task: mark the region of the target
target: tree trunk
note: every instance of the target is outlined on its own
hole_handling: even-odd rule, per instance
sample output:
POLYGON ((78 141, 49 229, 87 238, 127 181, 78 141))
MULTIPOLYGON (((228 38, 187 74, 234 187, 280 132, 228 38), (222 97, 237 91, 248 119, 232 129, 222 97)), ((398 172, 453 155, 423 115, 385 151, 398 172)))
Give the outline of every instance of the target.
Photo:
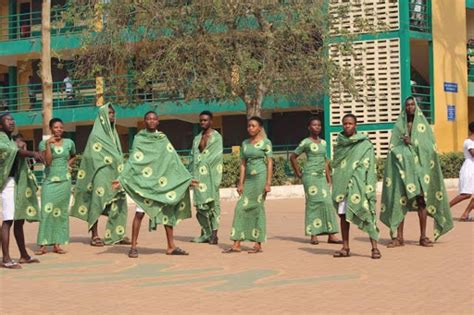
POLYGON ((52 84, 51 57, 51 25, 50 21, 51 9, 51 0, 43 0, 42 5, 42 22, 41 26, 42 40, 41 62, 42 96, 43 105, 42 109, 43 121, 42 130, 43 128, 43 135, 50 135, 49 122, 52 117, 52 105, 53 101, 52 84))
POLYGON ((257 88, 255 95, 256 96, 252 99, 247 98, 245 102, 246 104, 247 119, 248 119, 254 116, 261 117, 263 100, 265 96, 267 90, 264 84, 260 83, 257 88))

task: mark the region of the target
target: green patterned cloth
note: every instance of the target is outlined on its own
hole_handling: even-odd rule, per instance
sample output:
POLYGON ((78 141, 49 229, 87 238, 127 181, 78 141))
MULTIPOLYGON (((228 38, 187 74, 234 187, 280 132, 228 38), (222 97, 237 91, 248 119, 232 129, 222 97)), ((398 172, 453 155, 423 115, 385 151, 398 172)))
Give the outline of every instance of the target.
POLYGON ((112 189, 112 181, 117 178, 119 174, 124 168, 122 151, 119 137, 114 125, 110 123, 108 115, 109 103, 99 108, 98 114, 88 140, 77 175, 77 181, 75 189, 74 202, 71 212, 72 216, 88 222, 89 229, 96 223, 100 215, 108 215, 105 234, 105 244, 111 244, 118 242, 124 238, 127 219, 127 210, 126 195, 122 192, 118 192, 112 189))
POLYGON ((197 219, 201 227, 201 236, 193 240, 196 242, 202 242, 208 240, 213 230, 218 230, 221 210, 220 205, 219 187, 222 179, 223 164, 223 144, 222 137, 218 132, 214 130, 208 141, 205 149, 201 153, 199 149, 199 144, 202 138, 202 133, 198 134, 194 139, 191 154, 190 170, 194 179, 198 180, 200 184, 194 188, 194 204, 197 210, 197 219))
POLYGON ((309 138, 305 138, 293 152, 298 156, 305 152, 307 159, 303 169, 303 175, 302 179, 305 191, 305 231, 306 235, 310 235, 333 234, 339 232, 336 214, 331 197, 331 193, 326 176, 326 141, 321 140, 319 144, 314 142, 309 138))
MULTIPOLYGON (((68 169, 68 162, 71 156, 75 155, 75 145, 73 141, 69 139, 63 139, 63 143, 59 147, 53 144, 50 145, 52 156, 52 161, 51 165, 45 168, 45 178, 42 185, 41 196, 41 204, 40 221, 37 239, 37 245, 69 244, 69 207, 71 192, 71 176, 68 169)), ((46 141, 42 140, 39 145, 39 150, 43 153, 46 149, 46 141)))
POLYGON ((39 221, 39 207, 36 193, 38 189, 34 175, 28 167, 25 158, 17 156, 18 148, 15 142, 4 132, 0 130, 0 187, 3 190, 8 180, 12 167, 17 167, 15 171, 15 205, 14 220, 26 220, 30 222, 39 221), (17 162, 15 165, 15 158, 17 162))
POLYGON ((123 189, 150 218, 149 230, 155 230, 159 224, 175 226, 181 221, 191 217, 191 207, 189 189, 191 177, 174 148, 164 133, 160 132, 150 132, 142 130, 135 136, 131 153, 124 170, 118 178, 123 189))
POLYGON ((374 150, 372 144, 367 136, 361 133, 357 133, 350 137, 345 136, 343 132, 338 134, 334 150, 334 157, 332 165, 333 171, 332 181, 333 185, 333 199, 335 207, 338 208, 340 202, 346 201, 346 220, 356 225, 370 236, 371 239, 378 240, 379 236, 379 230, 376 223, 376 167, 374 150))
POLYGON ((240 157, 246 161, 246 171, 243 192, 235 208, 231 234, 231 240, 238 241, 243 241, 264 242, 266 239, 266 220, 264 204, 265 200, 265 187, 267 176, 267 158, 272 158, 272 143, 266 138, 253 145, 248 139, 243 141, 240 152, 240 157))
POLYGON ((417 196, 423 196, 428 214, 434 218, 434 236, 435 240, 453 228, 453 223, 443 177, 436 148, 434 136, 430 127, 421 110, 416 106, 411 134, 411 144, 406 145, 401 137, 408 135, 407 118, 406 112, 403 110, 396 122, 391 136, 390 149, 385 166, 380 219, 390 229, 392 237, 396 234, 396 230, 408 211, 418 211, 417 196))

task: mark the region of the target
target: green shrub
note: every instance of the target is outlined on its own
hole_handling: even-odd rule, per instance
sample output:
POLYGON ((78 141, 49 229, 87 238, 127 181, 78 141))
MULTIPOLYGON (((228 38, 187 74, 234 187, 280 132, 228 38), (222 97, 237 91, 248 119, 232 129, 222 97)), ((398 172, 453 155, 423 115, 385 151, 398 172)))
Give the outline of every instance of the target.
POLYGON ((441 168, 444 178, 456 178, 459 176, 459 172, 464 161, 464 156, 462 152, 449 152, 447 153, 443 153, 439 155, 441 168))
POLYGON ((238 183, 240 172, 240 159, 238 154, 225 154, 223 158, 223 175, 221 185, 221 187, 236 187, 238 183))
POLYGON ((378 158, 376 161, 377 179, 379 181, 383 180, 384 170, 386 159, 384 158, 378 158))

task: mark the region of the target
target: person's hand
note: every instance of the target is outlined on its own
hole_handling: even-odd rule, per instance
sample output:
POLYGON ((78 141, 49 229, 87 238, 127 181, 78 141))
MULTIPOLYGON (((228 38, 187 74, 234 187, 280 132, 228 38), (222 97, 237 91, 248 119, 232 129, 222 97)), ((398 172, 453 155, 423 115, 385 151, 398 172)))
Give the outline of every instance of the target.
POLYGON ((405 144, 407 145, 411 143, 411 139, 410 136, 404 135, 406 136, 403 136, 401 137, 405 144))
POLYGON ((237 193, 240 195, 238 196, 242 195, 243 191, 243 189, 242 185, 239 184, 237 187, 237 193))
POLYGON ((33 152, 33 158, 37 161, 41 161, 39 162, 43 163, 45 162, 43 156, 40 152, 33 152))
POLYGON ((117 180, 113 180, 112 183, 112 189, 115 190, 119 190, 121 187, 121 185, 119 181, 117 180))
POLYGON ((265 195, 270 192, 271 192, 271 186, 270 184, 266 184, 264 190, 265 195))
POLYGON ((57 142, 57 138, 56 137, 52 135, 46 142, 48 144, 53 144, 57 142))
POLYGON ((190 187, 194 187, 198 186, 200 182, 198 180, 192 179, 190 186, 190 187))

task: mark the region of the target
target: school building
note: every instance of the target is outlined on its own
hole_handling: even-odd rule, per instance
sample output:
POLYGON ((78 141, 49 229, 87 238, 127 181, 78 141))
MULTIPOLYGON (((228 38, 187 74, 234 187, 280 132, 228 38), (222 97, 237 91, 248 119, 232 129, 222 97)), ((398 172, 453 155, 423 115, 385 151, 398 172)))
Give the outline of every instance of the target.
MULTIPOLYGON (((352 2, 349 16, 333 27, 334 41, 338 40, 338 29, 346 29, 358 35, 354 44, 356 56, 344 56, 332 45, 329 53, 336 62, 355 68, 362 65, 364 70, 354 76, 362 94, 357 99, 337 89, 333 90, 316 104, 303 104, 287 101, 264 101, 264 117, 267 131, 277 150, 292 149, 307 133, 305 125, 311 113, 323 116, 325 139, 333 139, 341 129, 341 117, 348 112, 354 112, 360 119, 359 130, 368 132, 375 145, 378 156, 383 156, 387 150, 392 126, 400 112, 403 100, 410 95, 415 96, 434 130, 439 150, 443 152, 460 151, 467 132, 468 121, 474 121, 474 0, 329 0, 329 13, 336 18, 338 6, 352 2), (375 33, 366 33, 358 27, 357 19, 363 17, 377 25, 384 24, 383 31, 375 33)), ((27 140, 30 148, 36 148, 41 138, 41 81, 39 75, 41 40, 41 0, 0 0, 0 107, 13 113, 19 131, 27 140)), ((215 126, 223 135, 225 148, 237 145, 246 137, 246 122, 244 103, 207 104, 197 100, 178 107, 174 99, 164 97, 163 89, 157 84, 151 84, 146 91, 132 88, 136 102, 134 107, 117 109, 117 123, 124 150, 127 151, 134 134, 140 129, 144 113, 155 109, 161 117, 160 129, 166 133, 177 149, 189 149, 193 137, 199 129, 197 114, 205 108, 216 113, 215 126)), ((84 25, 68 25, 61 22, 59 17, 66 4, 66 0, 52 0, 52 51, 60 53, 63 59, 52 59, 53 77, 54 116, 64 120, 68 136, 75 140, 79 151, 84 147, 96 115, 96 105, 102 101, 99 96, 103 82, 99 78, 91 81, 72 81, 66 72, 81 42, 80 31, 84 25)))

